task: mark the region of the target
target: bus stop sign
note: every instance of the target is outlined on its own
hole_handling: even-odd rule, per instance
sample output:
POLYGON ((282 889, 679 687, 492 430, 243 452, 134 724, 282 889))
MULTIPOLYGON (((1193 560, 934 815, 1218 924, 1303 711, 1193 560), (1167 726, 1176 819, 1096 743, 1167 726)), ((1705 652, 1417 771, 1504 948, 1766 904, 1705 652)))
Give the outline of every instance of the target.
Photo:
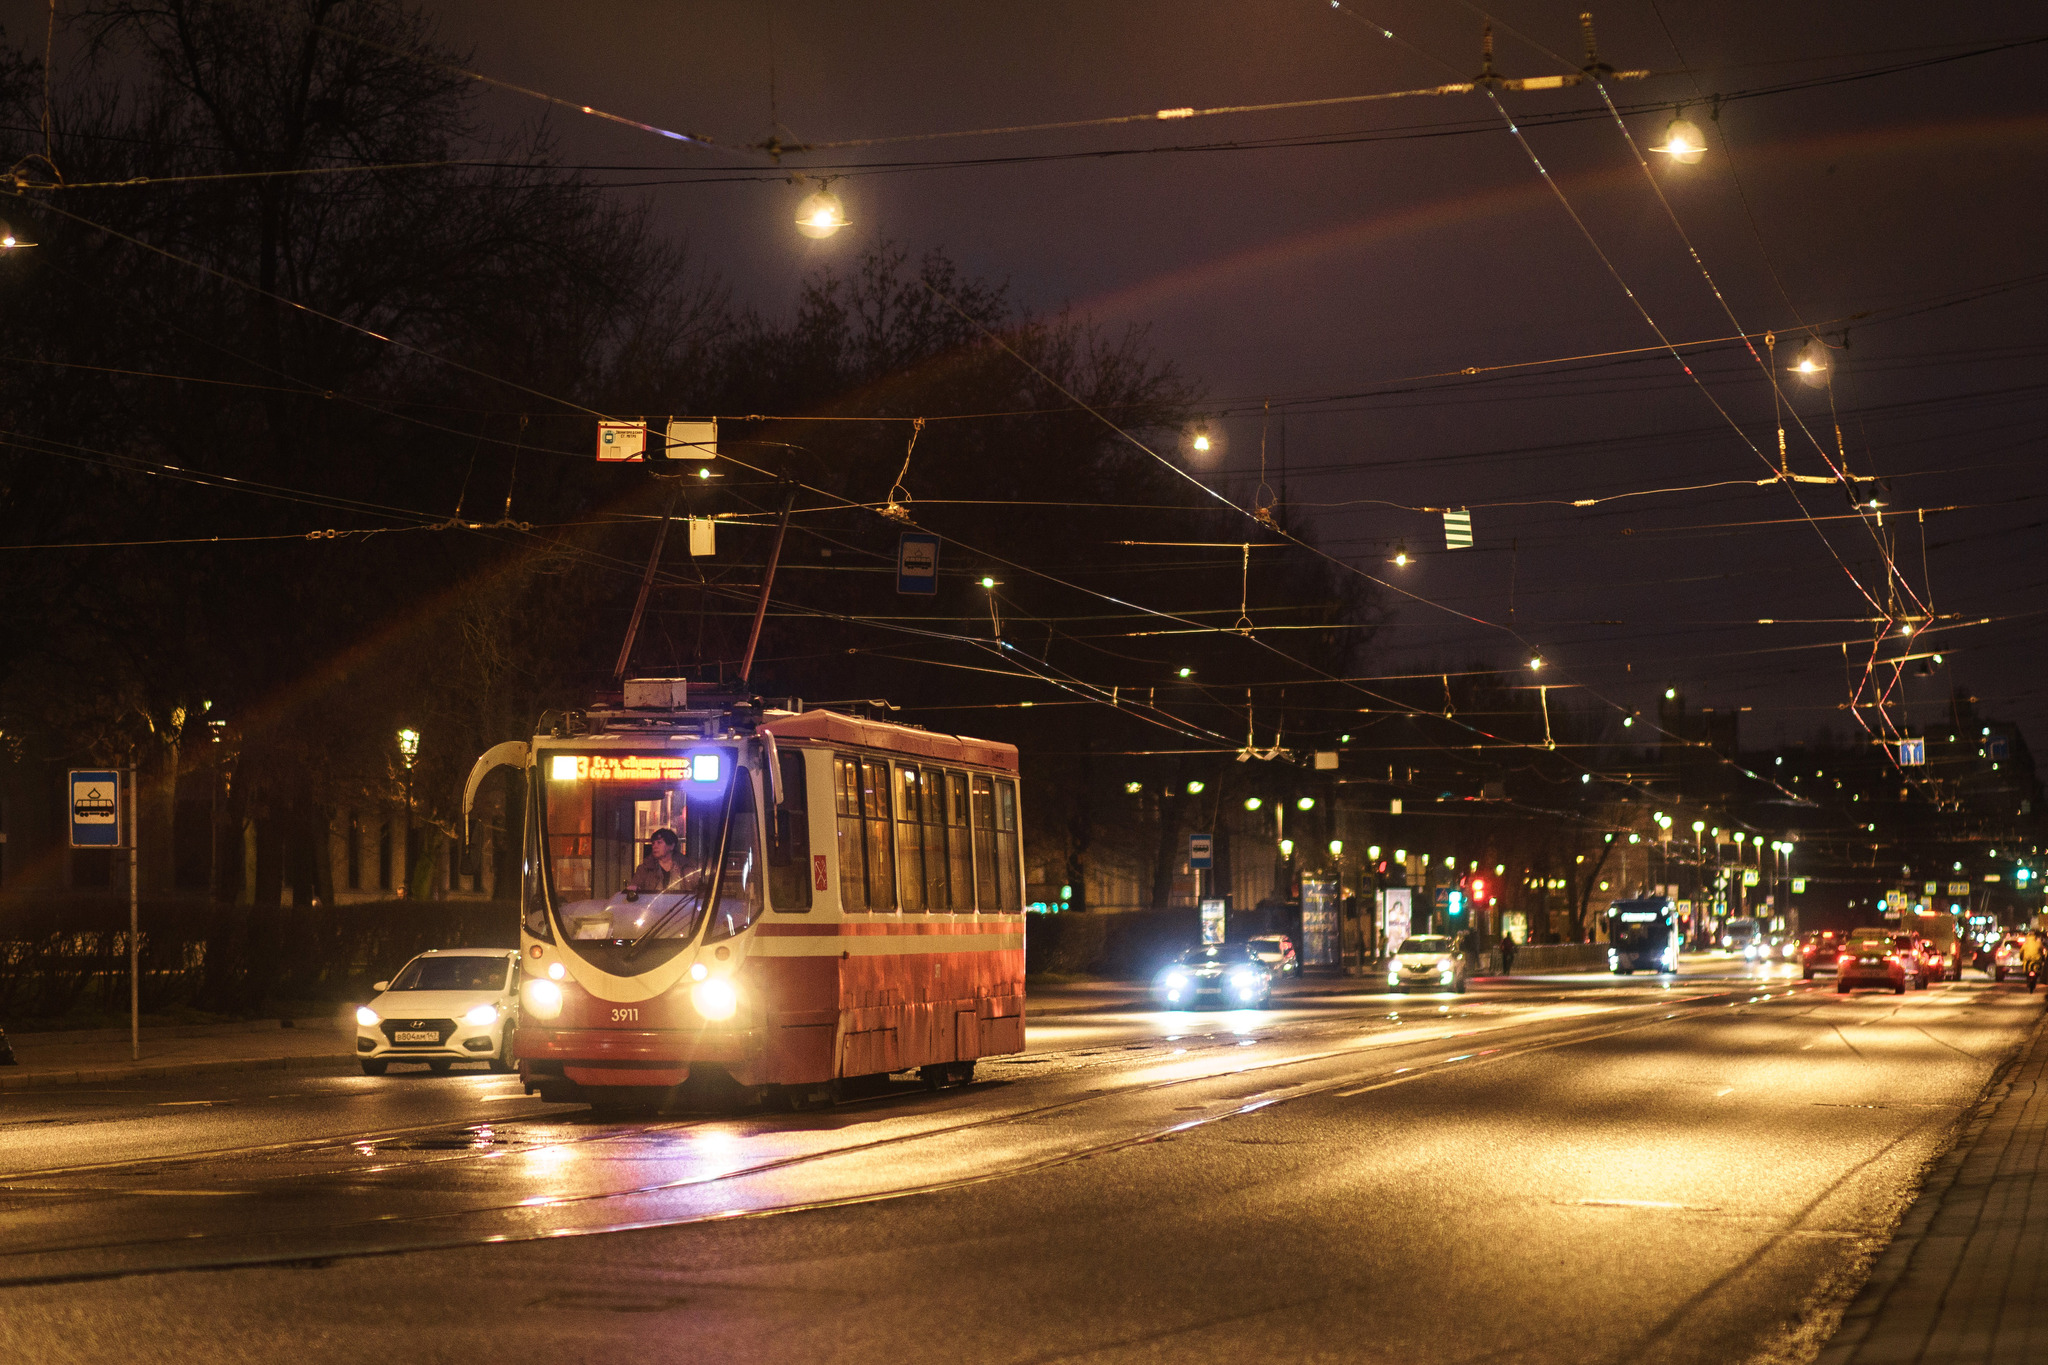
POLYGON ((120 809, 120 774, 113 770, 71 770, 69 774, 70 846, 84 848, 113 848, 121 846, 120 809))
POLYGON ((1205 870, 1213 867, 1213 836, 1208 833, 1196 833, 1189 836, 1189 866, 1191 870, 1205 870))

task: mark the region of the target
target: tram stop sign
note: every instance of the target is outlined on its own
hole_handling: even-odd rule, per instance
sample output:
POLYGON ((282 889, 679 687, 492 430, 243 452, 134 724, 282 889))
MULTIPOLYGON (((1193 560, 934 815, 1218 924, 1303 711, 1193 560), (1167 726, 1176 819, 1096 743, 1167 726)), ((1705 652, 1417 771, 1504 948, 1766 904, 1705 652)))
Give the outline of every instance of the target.
POLYGON ((71 770, 69 774, 70 846, 84 848, 113 848, 121 846, 120 809, 120 774, 113 770, 71 770))
POLYGON ((1191 870, 1205 870, 1213 867, 1213 835, 1208 833, 1194 833, 1189 836, 1189 865, 1191 870))
POLYGON ((901 594, 936 595, 936 569, 940 544, 938 536, 924 533, 903 533, 899 539, 898 576, 897 591, 901 594))

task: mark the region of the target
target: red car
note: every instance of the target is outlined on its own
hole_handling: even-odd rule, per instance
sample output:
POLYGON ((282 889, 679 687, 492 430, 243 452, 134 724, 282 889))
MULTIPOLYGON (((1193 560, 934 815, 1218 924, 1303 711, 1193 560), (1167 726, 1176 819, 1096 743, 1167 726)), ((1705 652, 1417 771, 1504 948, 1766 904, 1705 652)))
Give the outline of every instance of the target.
POLYGON ((1844 944, 1838 958, 1837 993, 1848 993, 1855 988, 1889 988, 1896 994, 1903 994, 1908 985, 1923 989, 1927 984, 1927 969, 1916 935, 1876 929, 1857 930, 1844 944))
POLYGON ((1799 953, 1803 978, 1810 981, 1818 970, 1836 971, 1844 940, 1836 931, 1825 930, 1808 933, 1802 941, 1799 953))

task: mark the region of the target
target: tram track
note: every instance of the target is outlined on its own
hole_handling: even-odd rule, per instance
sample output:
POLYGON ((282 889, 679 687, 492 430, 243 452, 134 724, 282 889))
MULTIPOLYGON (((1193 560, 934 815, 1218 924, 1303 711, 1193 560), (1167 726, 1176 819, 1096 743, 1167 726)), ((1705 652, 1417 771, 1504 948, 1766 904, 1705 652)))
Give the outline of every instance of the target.
MULTIPOLYGON (((1486 1064, 1655 1027, 1753 990, 1746 988, 1616 1008, 1625 1018, 1609 1017, 1577 1027, 1562 1019, 1515 1019, 1410 1038, 1379 1037, 1371 1041, 1085 1092, 1044 1104, 674 1179, 564 1196, 351 1220, 312 1230, 326 1245, 144 1264, 0 1275, 0 1289, 164 1274, 277 1266, 765 1217, 905 1198, 1009 1179, 1160 1141, 1281 1103, 1332 1094, 1344 1097, 1440 1076, 1448 1065, 1486 1064), (972 1132, 1041 1120, 1113 1099, 1135 1099, 1197 1084, 1223 1085, 1252 1076, 1394 1048, 1421 1048, 1465 1038, 1546 1024, 1562 1026, 1539 1037, 1425 1063, 1258 1091, 1202 1116, 1152 1124, 1101 1142, 1072 1144, 1038 1156, 944 1178, 824 1197, 661 1216, 600 1219, 584 1225, 423 1238, 371 1246, 342 1246, 350 1233, 418 1228, 459 1219, 513 1218, 549 1210, 593 1207, 739 1183, 808 1165, 844 1160, 917 1143, 937 1143, 972 1132)), ((15 1248, 0 1252, 0 1262, 185 1247, 213 1240, 308 1237, 308 1229, 276 1228, 15 1248)), ((703 1127, 718 1119, 703 1117, 590 1135, 572 1143, 601 1143, 703 1127)), ((372 1140, 367 1134, 244 1148, 244 1155, 330 1150, 372 1140)), ((376 1170, 292 1174, 258 1181, 314 1179, 345 1187, 376 1170)), ((61 1168, 68 1173, 158 1167, 160 1160, 61 1168)), ((450 1129, 446 1123, 380 1131, 385 1139, 450 1129)), ((95 1186, 81 1197, 137 1197, 141 1192, 95 1186)), ((413 1161, 384 1169, 419 1170, 427 1163, 413 1161)), ((865 1105, 896 1098, 885 1095, 850 1103, 865 1105)), ((210 1160, 210 1154, 192 1154, 185 1162, 210 1160)), ((1769 991, 1747 1003, 1770 1003, 1769 991)), ((1807 992, 1787 988, 1785 999, 1807 992)))

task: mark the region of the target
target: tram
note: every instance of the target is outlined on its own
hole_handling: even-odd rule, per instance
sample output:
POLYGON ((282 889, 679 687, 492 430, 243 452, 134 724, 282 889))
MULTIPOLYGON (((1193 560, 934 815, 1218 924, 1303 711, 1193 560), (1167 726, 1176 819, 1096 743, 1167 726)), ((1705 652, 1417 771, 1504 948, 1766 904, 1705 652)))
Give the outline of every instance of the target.
POLYGON ((1666 973, 1675 971, 1682 937, 1675 909, 1669 899, 1660 896, 1614 901, 1607 910, 1610 971, 1622 975, 1644 970, 1666 973))
POLYGON ((544 716, 542 734, 493 747, 473 767, 464 796, 465 821, 482 778, 501 765, 519 769, 527 794, 520 947, 523 975, 515 1053, 527 1093, 607 1107, 656 1106, 678 1088, 804 1104, 830 1102, 844 1081, 914 1070, 932 1087, 971 1079, 977 1060, 1024 1049, 1023 872, 1015 747, 828 711, 772 708, 750 697, 692 696, 683 679, 627 679, 622 693, 584 711, 544 716))

